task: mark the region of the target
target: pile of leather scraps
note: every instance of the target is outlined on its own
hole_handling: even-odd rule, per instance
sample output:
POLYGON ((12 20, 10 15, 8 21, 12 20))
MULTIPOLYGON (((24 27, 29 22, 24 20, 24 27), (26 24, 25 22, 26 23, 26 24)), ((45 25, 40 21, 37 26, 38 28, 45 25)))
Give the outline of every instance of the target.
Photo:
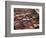
POLYGON ((15 31, 17 29, 39 29, 39 13, 36 13, 38 12, 34 9, 21 8, 14 8, 14 27, 15 31))

